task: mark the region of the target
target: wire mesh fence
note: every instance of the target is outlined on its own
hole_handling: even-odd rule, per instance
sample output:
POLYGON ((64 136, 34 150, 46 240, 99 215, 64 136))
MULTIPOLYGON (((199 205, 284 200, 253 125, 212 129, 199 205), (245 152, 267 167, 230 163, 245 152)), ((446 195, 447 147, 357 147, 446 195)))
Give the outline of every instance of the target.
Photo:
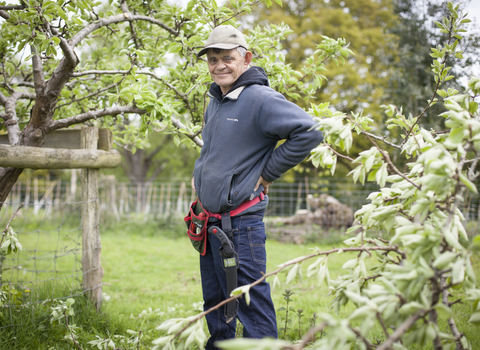
MULTIPOLYGON (((69 298, 83 293, 82 284, 83 271, 81 262, 82 254, 82 231, 81 224, 83 203, 79 202, 64 203, 60 202, 51 203, 47 201, 40 207, 31 202, 10 201, 2 204, 0 215, 0 226, 3 230, 8 226, 13 229, 15 237, 22 246, 17 246, 17 251, 8 252, 6 248, 0 250, 0 302, 2 313, 0 320, 0 329, 17 325, 13 320, 16 307, 24 308, 29 306, 33 307, 48 300, 69 298)), ((4 244, 11 238, 7 235, 1 239, 4 244)))
MULTIPOLYGON (((99 205, 102 219, 112 218, 118 221, 135 216, 141 216, 145 218, 159 218, 185 215, 191 202, 195 200, 196 194, 192 191, 189 181, 162 181, 147 183, 118 182, 114 177, 105 177, 100 180, 99 187, 99 205)), ((266 217, 289 217, 295 215, 298 210, 312 210, 309 204, 309 196, 315 198, 328 195, 355 212, 368 202, 367 196, 380 188, 371 182, 364 185, 354 182, 349 178, 322 177, 324 178, 307 178, 297 182, 287 182, 277 181, 271 186, 269 194, 269 205, 266 213, 266 217)), ((57 205, 61 203, 70 203, 78 201, 77 185, 76 181, 51 181, 45 178, 16 183, 12 190, 9 201, 30 203, 32 212, 35 216, 42 210, 51 210, 60 215, 67 208, 57 205)), ((479 195, 469 194, 465 198, 465 204, 462 210, 467 220, 476 220, 480 219, 479 195)))

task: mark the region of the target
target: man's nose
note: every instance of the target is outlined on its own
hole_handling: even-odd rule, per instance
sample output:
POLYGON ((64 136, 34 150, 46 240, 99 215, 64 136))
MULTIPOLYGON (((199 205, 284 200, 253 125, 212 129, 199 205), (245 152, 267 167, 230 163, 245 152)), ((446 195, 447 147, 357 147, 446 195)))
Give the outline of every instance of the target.
POLYGON ((226 68, 226 64, 225 63, 221 58, 218 62, 217 69, 223 70, 222 69, 226 68))

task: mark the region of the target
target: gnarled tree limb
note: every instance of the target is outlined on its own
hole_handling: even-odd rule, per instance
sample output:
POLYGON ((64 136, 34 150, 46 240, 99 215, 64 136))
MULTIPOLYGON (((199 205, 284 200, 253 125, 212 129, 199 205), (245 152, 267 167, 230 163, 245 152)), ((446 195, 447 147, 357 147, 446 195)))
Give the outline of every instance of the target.
POLYGON ((134 113, 143 114, 147 112, 134 106, 114 106, 116 107, 105 108, 101 110, 90 111, 85 113, 73 116, 58 120, 51 121, 45 129, 47 133, 61 128, 65 128, 72 125, 81 123, 85 122, 89 120, 95 119, 106 116, 113 115, 117 115, 127 113, 134 113))
POLYGON ((179 33, 162 22, 150 17, 146 16, 139 15, 135 15, 129 12, 116 15, 106 18, 102 18, 94 22, 87 25, 74 36, 69 42, 72 48, 76 46, 86 37, 94 31, 102 27, 117 23, 121 23, 127 21, 147 21, 156 25, 164 29, 176 37, 179 33))

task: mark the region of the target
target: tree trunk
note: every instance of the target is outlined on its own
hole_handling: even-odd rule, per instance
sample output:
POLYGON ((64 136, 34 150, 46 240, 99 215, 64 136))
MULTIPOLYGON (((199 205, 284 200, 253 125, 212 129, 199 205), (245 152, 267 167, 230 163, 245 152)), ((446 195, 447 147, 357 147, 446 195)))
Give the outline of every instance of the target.
POLYGON ((12 188, 18 179, 18 178, 23 171, 23 169, 19 168, 0 168, 0 182, 0 209, 1 209, 12 188))

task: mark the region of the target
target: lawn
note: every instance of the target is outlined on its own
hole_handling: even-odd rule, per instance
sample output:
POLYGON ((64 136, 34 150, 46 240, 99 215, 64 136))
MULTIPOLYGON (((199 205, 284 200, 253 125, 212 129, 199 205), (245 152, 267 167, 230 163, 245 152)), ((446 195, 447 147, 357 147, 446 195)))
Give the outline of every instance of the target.
MULTIPOLYGON (((70 320, 80 328, 77 339, 84 350, 94 348, 87 343, 95 339, 127 334, 127 330, 142 331, 143 337, 139 349, 149 349, 153 340, 163 335, 155 328, 169 318, 190 316, 199 312, 202 300, 198 256, 183 231, 184 227, 166 222, 129 221, 118 224, 102 225, 102 263, 104 270, 104 285, 105 301, 99 314, 81 298, 76 298, 76 315, 70 320)), ((277 318, 280 338, 294 340, 302 336, 315 321, 315 313, 328 312, 331 299, 326 286, 318 286, 313 278, 285 285, 285 275, 281 274, 282 285, 274 290, 272 294, 277 311, 277 318), (284 297, 287 289, 292 293, 288 304, 289 314, 286 321, 287 302, 284 297)), ((2 329, 0 321, 0 349, 79 349, 73 344, 62 339, 68 335, 62 327, 49 322, 49 305, 42 305, 32 312, 17 315, 23 322, 21 327, 2 329)), ((318 247, 323 250, 341 246, 340 238, 336 241, 329 239, 332 243, 321 245, 312 243, 301 245, 282 243, 272 239, 267 240, 268 265, 267 272, 275 270, 279 264, 291 259, 311 253, 310 248, 318 247)), ((467 322, 471 305, 458 304, 454 306, 459 329, 467 335, 474 349, 480 349, 480 335, 477 328, 467 322)), ((354 258, 355 254, 342 253, 329 256, 329 268, 332 279, 340 274, 345 261, 354 258)), ((373 327, 370 338, 374 341, 383 337, 381 329, 373 327)), ((355 309, 350 302, 336 317, 346 316, 355 309)), ((472 258, 479 278, 480 257, 476 253, 472 258)), ((303 276, 311 262, 303 263, 303 276)), ((446 330, 445 322, 441 321, 440 326, 446 330)))
MULTIPOLYGON (((198 256, 185 236, 170 238, 160 234, 143 235, 140 229, 135 232, 107 231, 102 238, 102 260, 105 273, 104 280, 104 290, 111 299, 104 307, 105 313, 119 317, 133 329, 143 331, 147 342, 161 335, 154 327, 169 318, 195 314, 193 303, 201 302, 201 291, 198 256)), ((330 298, 326 286, 317 286, 315 279, 304 279, 303 281, 277 287, 272 293, 277 312, 277 318, 280 336, 295 340, 304 335, 309 326, 314 322, 314 313, 329 311, 330 298), (285 334, 286 303, 284 296, 286 288, 294 293, 290 298, 287 330, 285 334)), ((287 244, 270 239, 266 242, 268 255, 267 272, 275 270, 279 264, 299 256, 310 254, 309 248, 319 247, 323 250, 331 249, 332 245, 307 244, 303 245, 287 244)), ((466 312, 470 310, 470 305, 456 305, 455 310, 460 330, 466 333, 472 343, 473 348, 480 348, 480 336, 475 325, 468 324, 466 312)), ((354 254, 333 254, 329 259, 329 267, 332 279, 342 272, 342 266, 346 260, 354 258, 354 254)), ((355 309, 351 302, 337 316, 345 316, 355 309)), ((373 328, 371 334, 372 338, 382 339, 381 329, 373 328)), ((473 258, 477 273, 479 270, 480 260, 477 254, 473 258)), ((304 277, 309 264, 308 260, 303 266, 304 277)), ((285 275, 281 274, 281 281, 285 282, 285 275)), ((341 242, 334 245, 340 247, 341 242)))

